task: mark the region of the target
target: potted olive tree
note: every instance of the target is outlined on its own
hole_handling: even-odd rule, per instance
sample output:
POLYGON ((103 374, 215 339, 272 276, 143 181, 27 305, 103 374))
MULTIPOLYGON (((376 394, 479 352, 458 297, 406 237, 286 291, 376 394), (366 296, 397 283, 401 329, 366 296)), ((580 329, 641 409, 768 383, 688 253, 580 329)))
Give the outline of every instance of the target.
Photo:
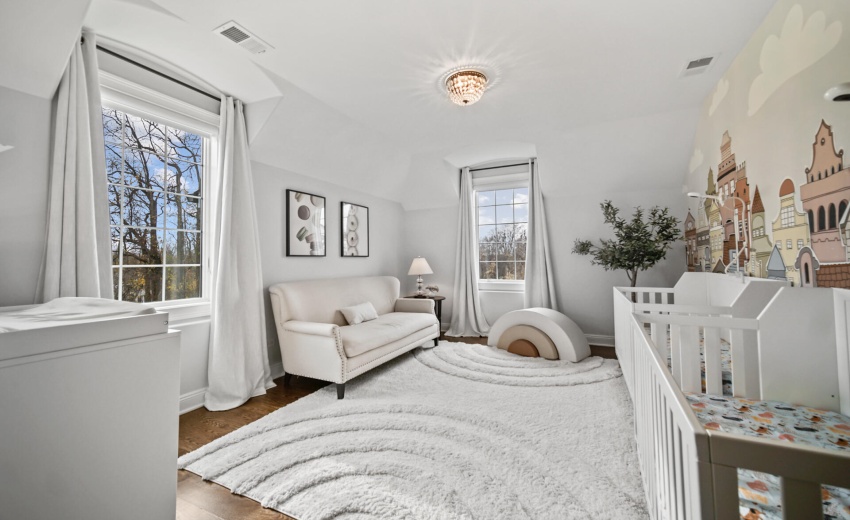
POLYGON ((611 201, 607 200, 600 204, 606 224, 610 224, 614 232, 614 239, 600 239, 598 246, 587 240, 576 239, 572 252, 576 254, 592 256, 591 264, 602 266, 606 270, 625 270, 632 287, 636 286, 638 272, 651 268, 665 257, 673 242, 680 238, 679 219, 669 214, 668 208, 652 207, 646 215, 642 208, 637 207, 629 221, 619 215, 619 209, 613 206, 611 201))

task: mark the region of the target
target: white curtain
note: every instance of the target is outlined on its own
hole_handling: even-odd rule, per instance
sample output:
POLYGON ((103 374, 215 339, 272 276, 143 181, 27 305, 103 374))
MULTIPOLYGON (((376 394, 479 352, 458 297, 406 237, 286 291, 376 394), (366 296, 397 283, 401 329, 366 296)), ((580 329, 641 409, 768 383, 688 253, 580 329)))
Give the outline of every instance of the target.
POLYGON ((76 296, 113 298, 110 247, 109 214, 107 196, 107 183, 95 35, 87 31, 83 33, 83 43, 76 42, 58 88, 55 99, 56 109, 53 137, 54 143, 49 176, 49 191, 46 245, 36 296, 37 301, 49 301, 58 297, 76 296))
POLYGON ((239 406, 252 397, 263 394, 274 385, 271 378, 267 349, 259 239, 245 119, 241 102, 227 97, 222 99, 219 139, 219 163, 221 174, 215 203, 217 207, 212 281, 211 330, 208 372, 209 384, 205 399, 205 407, 213 411, 230 409, 239 406))
POLYGON ((537 160, 531 160, 529 166, 529 190, 528 231, 525 279, 524 304, 526 308, 537 307, 543 307, 557 310, 557 304, 544 205, 537 164, 537 160))
POLYGON ((485 336, 489 331, 490 327, 482 311, 478 289, 478 240, 471 174, 468 168, 463 168, 461 175, 461 187, 459 211, 458 242, 455 272, 451 326, 445 335, 452 336, 485 336))

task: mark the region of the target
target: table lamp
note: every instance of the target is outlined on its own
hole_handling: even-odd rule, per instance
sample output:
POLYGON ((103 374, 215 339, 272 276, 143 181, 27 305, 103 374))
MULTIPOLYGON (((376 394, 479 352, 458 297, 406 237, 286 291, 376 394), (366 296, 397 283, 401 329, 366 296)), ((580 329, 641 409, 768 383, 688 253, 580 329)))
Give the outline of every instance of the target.
POLYGON ((413 261, 409 270, 408 275, 417 275, 417 289, 416 296, 424 296, 422 274, 434 274, 426 259, 421 257, 413 258, 413 261))

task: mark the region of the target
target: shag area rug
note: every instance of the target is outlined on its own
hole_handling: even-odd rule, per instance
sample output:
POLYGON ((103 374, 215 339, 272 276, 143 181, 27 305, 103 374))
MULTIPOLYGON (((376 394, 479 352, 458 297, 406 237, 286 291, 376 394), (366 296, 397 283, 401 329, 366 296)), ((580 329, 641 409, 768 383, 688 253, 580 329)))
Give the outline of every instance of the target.
POLYGON ((617 361, 591 357, 579 363, 519 357, 491 346, 443 342, 435 349, 417 349, 348 383, 345 400, 337 400, 333 384, 180 458, 179 466, 299 520, 334 519, 619 519, 647 518, 634 443, 632 410, 617 361))

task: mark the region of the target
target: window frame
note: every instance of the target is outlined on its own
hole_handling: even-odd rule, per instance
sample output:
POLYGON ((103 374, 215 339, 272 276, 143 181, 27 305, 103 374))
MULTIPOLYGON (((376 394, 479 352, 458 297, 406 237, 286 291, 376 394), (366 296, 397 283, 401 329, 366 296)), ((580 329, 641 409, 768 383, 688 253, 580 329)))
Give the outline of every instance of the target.
MULTIPOLYGON (((475 172, 469 172, 473 175, 472 182, 472 194, 475 211, 475 227, 476 231, 474 239, 476 264, 480 262, 480 246, 478 229, 479 223, 478 200, 478 192, 512 189, 531 189, 529 180, 530 172, 528 168, 517 174, 515 169, 511 170, 506 168, 509 172, 490 174, 483 176, 475 176, 475 172)), ((525 280, 486 280, 480 278, 480 271, 476 270, 479 291, 496 292, 525 292, 525 280)), ((531 203, 529 194, 529 208, 531 203)))
MULTIPOLYGON (((216 191, 219 178, 218 151, 219 115, 102 70, 100 76, 101 104, 103 108, 113 109, 151 120, 204 137, 209 146, 205 146, 201 176, 201 197, 203 205, 200 233, 201 257, 201 296, 197 298, 145 302, 158 310, 169 311, 172 321, 208 317, 210 313, 210 297, 213 254, 211 250, 214 243, 214 215, 216 210, 212 196, 216 191)), ((115 269, 111 263, 110 270, 115 269)))

